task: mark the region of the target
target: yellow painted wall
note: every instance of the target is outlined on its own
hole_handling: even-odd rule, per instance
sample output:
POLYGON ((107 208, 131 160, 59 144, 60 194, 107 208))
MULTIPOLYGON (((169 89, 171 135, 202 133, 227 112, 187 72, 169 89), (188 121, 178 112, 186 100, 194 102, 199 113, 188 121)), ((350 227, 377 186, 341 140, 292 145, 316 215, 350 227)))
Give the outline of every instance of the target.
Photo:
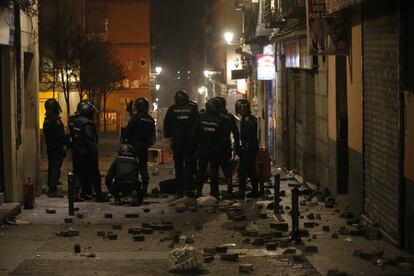
POLYGON ((328 133, 329 139, 336 141, 337 139, 337 134, 336 101, 336 60, 335 56, 329 56, 328 59, 328 128, 329 126, 328 133))
POLYGON ((406 122, 405 155, 405 177, 414 182, 414 93, 406 93, 406 122))
POLYGON ((362 95, 363 91, 362 76, 362 39, 361 16, 359 13, 354 13, 351 20, 352 30, 352 43, 350 55, 347 56, 347 78, 348 122, 348 146, 352 149, 362 154, 363 144, 363 99, 362 95))
POLYGON ((39 125, 40 129, 43 129, 43 125, 46 113, 46 111, 44 105, 47 99, 54 98, 58 100, 59 100, 58 93, 55 93, 55 97, 53 97, 53 92, 40 92, 39 95, 39 125))

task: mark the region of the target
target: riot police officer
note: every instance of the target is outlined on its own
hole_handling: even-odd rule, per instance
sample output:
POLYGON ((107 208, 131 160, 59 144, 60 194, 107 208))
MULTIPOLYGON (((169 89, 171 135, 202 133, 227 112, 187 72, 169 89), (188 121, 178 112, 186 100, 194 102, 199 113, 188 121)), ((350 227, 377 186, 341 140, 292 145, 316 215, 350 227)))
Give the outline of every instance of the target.
POLYGON ((194 138, 195 130, 199 115, 197 105, 190 102, 187 92, 183 91, 178 91, 174 96, 175 104, 169 107, 169 108, 164 119, 164 134, 165 138, 170 138, 171 142, 171 147, 173 151, 176 177, 177 190, 180 192, 187 192, 190 196, 193 191, 193 180, 192 178, 194 162, 195 142, 194 138))
POLYGON ((134 148, 130 145, 124 144, 119 148, 118 156, 112 164, 106 176, 105 182, 109 192, 113 195, 116 201, 120 201, 120 193, 130 194, 133 195, 133 203, 137 203, 137 204, 142 202, 142 197, 141 184, 138 180, 139 174, 139 165, 134 148))
POLYGON ((99 202, 105 201, 101 190, 101 178, 99 170, 98 139, 97 129, 93 120, 96 110, 93 104, 85 100, 79 103, 77 107, 77 117, 74 119, 72 128, 72 146, 73 170, 77 181, 80 181, 81 195, 84 199, 92 199, 92 187, 94 188, 95 196, 95 200, 99 202))
POLYGON ((259 144, 257 134, 258 125, 257 120, 251 113, 249 100, 241 99, 236 102, 235 107, 236 113, 241 116, 240 128, 242 149, 240 155, 240 159, 239 172, 238 170, 240 184, 239 189, 239 197, 244 199, 247 179, 250 178, 252 188, 252 192, 246 195, 248 197, 255 198, 260 196, 258 189, 258 178, 256 168, 256 159, 259 148, 259 144))
POLYGON ((240 155, 241 151, 240 142, 240 136, 239 131, 237 125, 235 116, 229 112, 226 108, 226 100, 222 97, 216 97, 217 102, 219 106, 220 117, 223 117, 226 123, 225 134, 225 138, 226 138, 224 150, 221 160, 220 165, 226 180, 227 184, 227 196, 232 197, 233 195, 232 170, 232 166, 231 162, 233 153, 232 149, 232 145, 231 136, 232 134, 234 141, 236 154, 240 155))
POLYGON ((149 102, 144 98, 139 98, 135 100, 134 105, 135 113, 130 120, 125 130, 125 141, 133 146, 138 158, 141 178, 143 184, 143 188, 142 190, 145 196, 147 193, 148 185, 149 181, 148 166, 148 148, 154 144, 156 139, 155 126, 155 122, 153 118, 148 114, 149 108, 149 102))
POLYGON ((197 129, 197 147, 199 159, 199 170, 197 180, 197 197, 201 196, 207 167, 210 163, 211 176, 210 174, 211 182, 211 190, 210 194, 218 199, 220 196, 218 178, 218 171, 222 157, 226 142, 226 121, 220 114, 218 100, 214 98, 207 101, 206 106, 206 112, 200 115, 200 117, 197 129))
POLYGON ((49 99, 45 102, 46 116, 44 121, 43 128, 45 140, 47 146, 48 164, 48 188, 49 186, 48 195, 50 197, 63 197, 63 193, 59 192, 57 188, 61 172, 61 168, 65 157, 65 152, 64 147, 66 143, 66 138, 64 130, 64 126, 59 115, 61 112, 61 108, 58 102, 54 99, 49 99))

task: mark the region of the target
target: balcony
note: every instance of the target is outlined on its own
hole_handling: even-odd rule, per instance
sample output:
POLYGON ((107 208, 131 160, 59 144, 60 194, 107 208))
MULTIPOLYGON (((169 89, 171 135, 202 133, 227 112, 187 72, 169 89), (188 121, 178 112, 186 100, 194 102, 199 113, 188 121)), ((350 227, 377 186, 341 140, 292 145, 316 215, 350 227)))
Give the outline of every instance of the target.
POLYGON ((304 0, 282 0, 282 9, 283 17, 286 18, 305 18, 306 16, 306 1, 304 0))
POLYGON ((281 0, 265 0, 264 3, 263 17, 265 26, 267 28, 280 28, 285 26, 286 22, 282 15, 280 11, 280 6, 281 0))

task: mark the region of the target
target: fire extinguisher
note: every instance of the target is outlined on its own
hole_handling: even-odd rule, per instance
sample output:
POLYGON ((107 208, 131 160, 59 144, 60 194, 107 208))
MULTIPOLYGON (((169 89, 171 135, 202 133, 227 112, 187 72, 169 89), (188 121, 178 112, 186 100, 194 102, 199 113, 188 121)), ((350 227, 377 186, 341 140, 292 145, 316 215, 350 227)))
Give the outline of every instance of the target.
POLYGON ((24 186, 25 195, 24 200, 24 208, 27 209, 33 209, 34 207, 34 186, 32 182, 31 181, 30 176, 27 180, 27 181, 24 186))

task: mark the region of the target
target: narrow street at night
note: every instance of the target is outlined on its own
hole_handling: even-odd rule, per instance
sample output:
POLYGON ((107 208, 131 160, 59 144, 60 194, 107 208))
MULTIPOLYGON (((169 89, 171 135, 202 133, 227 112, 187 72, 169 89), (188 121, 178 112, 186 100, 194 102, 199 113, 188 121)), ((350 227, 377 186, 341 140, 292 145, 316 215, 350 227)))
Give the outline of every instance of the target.
POLYGON ((0 0, 0 276, 184 275, 331 276, 414 276, 414 69, 414 0, 388 0, 0 0))

